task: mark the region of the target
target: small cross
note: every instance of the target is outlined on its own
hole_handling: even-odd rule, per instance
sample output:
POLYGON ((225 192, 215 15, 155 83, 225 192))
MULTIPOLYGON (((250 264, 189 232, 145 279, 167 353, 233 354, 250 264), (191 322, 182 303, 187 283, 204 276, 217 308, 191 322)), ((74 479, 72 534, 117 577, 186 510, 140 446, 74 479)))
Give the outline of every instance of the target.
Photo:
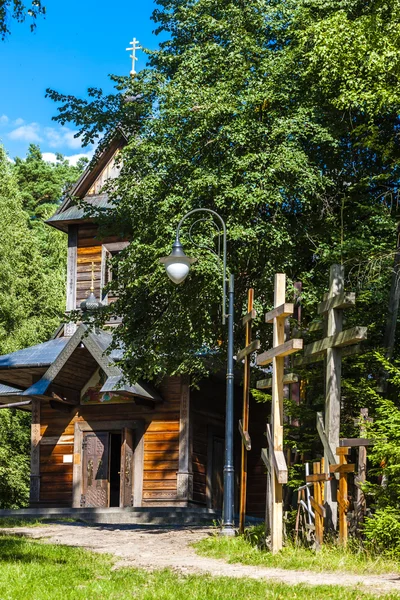
POLYGON ((139 41, 134 37, 130 44, 131 47, 126 48, 126 51, 132 51, 132 55, 131 53, 130 57, 132 60, 132 70, 130 71, 130 75, 133 76, 136 74, 135 65, 135 61, 139 60, 138 59, 136 55, 136 51, 140 49, 139 41))

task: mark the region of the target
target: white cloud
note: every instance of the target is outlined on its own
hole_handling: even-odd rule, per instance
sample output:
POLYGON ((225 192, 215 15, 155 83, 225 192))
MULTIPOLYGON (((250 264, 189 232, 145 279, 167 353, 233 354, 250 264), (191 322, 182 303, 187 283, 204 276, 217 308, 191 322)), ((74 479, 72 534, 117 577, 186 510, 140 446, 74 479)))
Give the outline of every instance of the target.
MULTIPOLYGON (((71 166, 75 166, 80 158, 86 158, 91 159, 93 155, 93 150, 86 153, 80 153, 68 156, 63 157, 68 160, 71 166)), ((42 153, 43 159, 47 162, 57 163, 57 157, 55 153, 49 152, 42 153)))
POLYGON ((8 135, 9 139, 23 141, 30 143, 35 142, 42 142, 43 139, 40 135, 40 127, 38 123, 33 122, 33 123, 27 125, 23 125, 11 131, 8 135))
POLYGON ((0 116, 0 124, 2 124, 3 125, 8 123, 9 121, 9 120, 8 116, 3 114, 3 115, 0 116))
POLYGON ((23 125, 25 121, 21 118, 17 118, 13 123, 14 126, 19 126, 23 125))
POLYGON ((74 138, 76 132, 66 127, 55 128, 49 127, 44 128, 44 135, 50 147, 55 148, 62 146, 66 146, 72 149, 77 149, 81 148, 81 143, 80 138, 74 138))

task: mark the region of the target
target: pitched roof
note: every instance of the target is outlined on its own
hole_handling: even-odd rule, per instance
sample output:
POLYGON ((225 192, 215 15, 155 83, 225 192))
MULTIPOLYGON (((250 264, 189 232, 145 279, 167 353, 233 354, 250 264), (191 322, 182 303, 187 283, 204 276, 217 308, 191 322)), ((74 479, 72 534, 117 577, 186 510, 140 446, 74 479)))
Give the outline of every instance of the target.
POLYGON ((161 402, 162 398, 153 386, 144 382, 140 381, 132 385, 126 383, 122 372, 114 361, 121 357, 121 350, 113 350, 108 356, 106 352, 112 341, 112 335, 107 332, 93 329, 81 323, 72 337, 65 337, 57 338, 41 344, 0 357, 0 369, 21 368, 47 367, 46 371, 40 379, 24 390, 5 385, 0 386, 0 399, 15 395, 28 397, 43 396, 78 346, 82 343, 97 362, 108 378, 100 391, 105 392, 115 391, 154 402, 161 402))
POLYGON ((15 352, 0 356, 0 369, 25 368, 46 367, 53 363, 67 343, 69 338, 64 338, 60 338, 52 339, 47 342, 23 349, 19 350, 15 352))
POLYGON ((88 217, 84 208, 77 206, 76 199, 83 199, 94 207, 99 208, 107 208, 109 205, 109 199, 107 194, 100 194, 86 197, 91 187, 108 163, 119 149, 127 144, 128 138, 119 126, 109 137, 107 141, 103 142, 102 151, 96 154, 72 189, 69 190, 55 214, 45 222, 63 231, 68 231, 68 225, 83 219, 90 221, 90 217, 88 217))

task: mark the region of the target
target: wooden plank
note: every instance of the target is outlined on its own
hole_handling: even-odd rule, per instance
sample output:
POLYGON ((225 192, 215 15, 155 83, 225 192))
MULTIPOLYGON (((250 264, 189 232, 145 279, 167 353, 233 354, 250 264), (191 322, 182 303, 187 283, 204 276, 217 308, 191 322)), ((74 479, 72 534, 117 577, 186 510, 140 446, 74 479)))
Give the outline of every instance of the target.
MULTIPOLYGON (((320 504, 316 502, 314 498, 310 496, 310 500, 311 506, 314 510, 321 518, 325 518, 326 514, 325 508, 320 504)), ((305 502, 304 505, 306 507, 305 502)))
POLYGON ((66 311, 68 312, 76 308, 76 287, 77 265, 77 244, 78 228, 75 224, 68 227, 68 242, 67 265, 67 278, 66 301, 66 311))
POLYGON ((242 420, 239 420, 239 422, 238 426, 242 441, 247 451, 251 451, 251 439, 249 434, 247 431, 243 431, 242 420))
POLYGON ((270 311, 265 315, 265 323, 273 323, 275 318, 286 318, 292 315, 294 311, 294 303, 288 303, 284 302, 284 303, 270 311))
POLYGON ((317 415, 317 430, 322 443, 324 448, 325 453, 328 459, 329 464, 336 464, 336 458, 331 449, 326 435, 323 420, 322 413, 318 412, 317 415))
POLYGON ((250 321, 254 320, 257 316, 257 313, 255 309, 251 309, 242 319, 242 324, 245 325, 250 321))
POLYGON ((306 476, 306 482, 309 483, 314 483, 324 481, 328 481, 329 479, 329 475, 326 473, 321 473, 319 474, 313 474, 306 476))
POLYGON ((244 348, 237 353, 237 361, 241 361, 242 360, 247 356, 258 350, 259 350, 261 344, 260 340, 254 340, 254 341, 244 348))
MULTIPOLYGON (((293 373, 289 373, 283 376, 283 383, 284 385, 288 385, 296 383, 298 383, 300 378, 297 374, 293 373)), ((272 388, 272 378, 268 378, 266 379, 260 380, 256 382, 256 388, 259 389, 267 389, 272 388)))
POLYGON ((343 292, 331 297, 326 300, 320 303, 317 308, 318 314, 324 314, 333 309, 344 309, 355 306, 355 292, 347 293, 343 292))
POLYGON ((177 494, 180 499, 188 501, 192 499, 193 476, 191 471, 192 465, 190 458, 190 381, 188 376, 182 376, 181 381, 180 414, 179 437, 179 457, 177 479, 177 494))
POLYGON ((40 409, 40 400, 36 398, 32 398, 31 423, 31 462, 30 485, 30 502, 35 503, 39 502, 40 496, 40 442, 41 438, 40 431, 40 422, 41 418, 40 409))
POLYGON ((361 438, 341 438, 339 442, 340 446, 347 447, 363 447, 370 446, 374 445, 375 441, 371 439, 361 438))
POLYGON ((266 448, 262 448, 261 453, 261 458, 263 463, 269 472, 271 471, 271 466, 269 457, 268 452, 266 448))
POLYGON ((349 447, 337 447, 336 450, 336 455, 339 456, 346 456, 351 454, 351 448, 349 447))
MULTIPOLYGON (((295 338, 281 344, 265 352, 257 357, 256 362, 258 366, 263 366, 272 362, 274 358, 282 358, 289 355, 299 351, 303 348, 303 340, 295 338)), ((282 380, 283 382, 283 375, 282 380)))
POLYGON ((329 468, 331 473, 337 473, 341 474, 346 473, 351 473, 355 472, 355 464, 349 464, 347 463, 342 465, 338 464, 334 465, 330 465, 329 468))
POLYGON ((279 484, 286 484, 288 480, 288 473, 287 466, 284 454, 282 450, 278 450, 273 447, 273 443, 269 424, 267 426, 267 433, 266 433, 269 446, 269 451, 271 455, 272 461, 274 468, 276 477, 279 484))
POLYGON ((135 433, 136 444, 134 454, 134 476, 133 487, 134 507, 142 507, 144 476, 144 420, 138 420, 137 423, 135 433))
POLYGON ((304 349, 304 358, 310 357, 316 354, 318 354, 329 349, 341 348, 367 339, 367 327, 360 327, 356 326, 348 330, 338 332, 323 339, 306 345, 304 349))

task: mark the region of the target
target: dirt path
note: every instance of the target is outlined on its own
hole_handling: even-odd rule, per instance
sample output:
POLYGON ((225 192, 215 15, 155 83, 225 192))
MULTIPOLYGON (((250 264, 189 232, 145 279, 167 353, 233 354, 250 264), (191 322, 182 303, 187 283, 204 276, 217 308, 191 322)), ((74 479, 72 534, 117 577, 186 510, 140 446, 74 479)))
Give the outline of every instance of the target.
POLYGON ((22 527, 7 529, 0 529, 0 534, 18 534, 52 543, 81 547, 101 553, 109 553, 118 557, 116 567, 127 566, 154 570, 168 568, 184 574, 195 573, 208 573, 215 576, 244 577, 279 581, 287 584, 334 585, 358 586, 365 591, 378 594, 391 592, 400 594, 400 576, 395 574, 369 576, 340 573, 315 573, 308 571, 297 571, 227 563, 223 560, 198 556, 190 544, 211 534, 212 530, 207 528, 169 528, 138 526, 125 527, 111 526, 89 526, 77 523, 40 526, 32 528, 22 527))

